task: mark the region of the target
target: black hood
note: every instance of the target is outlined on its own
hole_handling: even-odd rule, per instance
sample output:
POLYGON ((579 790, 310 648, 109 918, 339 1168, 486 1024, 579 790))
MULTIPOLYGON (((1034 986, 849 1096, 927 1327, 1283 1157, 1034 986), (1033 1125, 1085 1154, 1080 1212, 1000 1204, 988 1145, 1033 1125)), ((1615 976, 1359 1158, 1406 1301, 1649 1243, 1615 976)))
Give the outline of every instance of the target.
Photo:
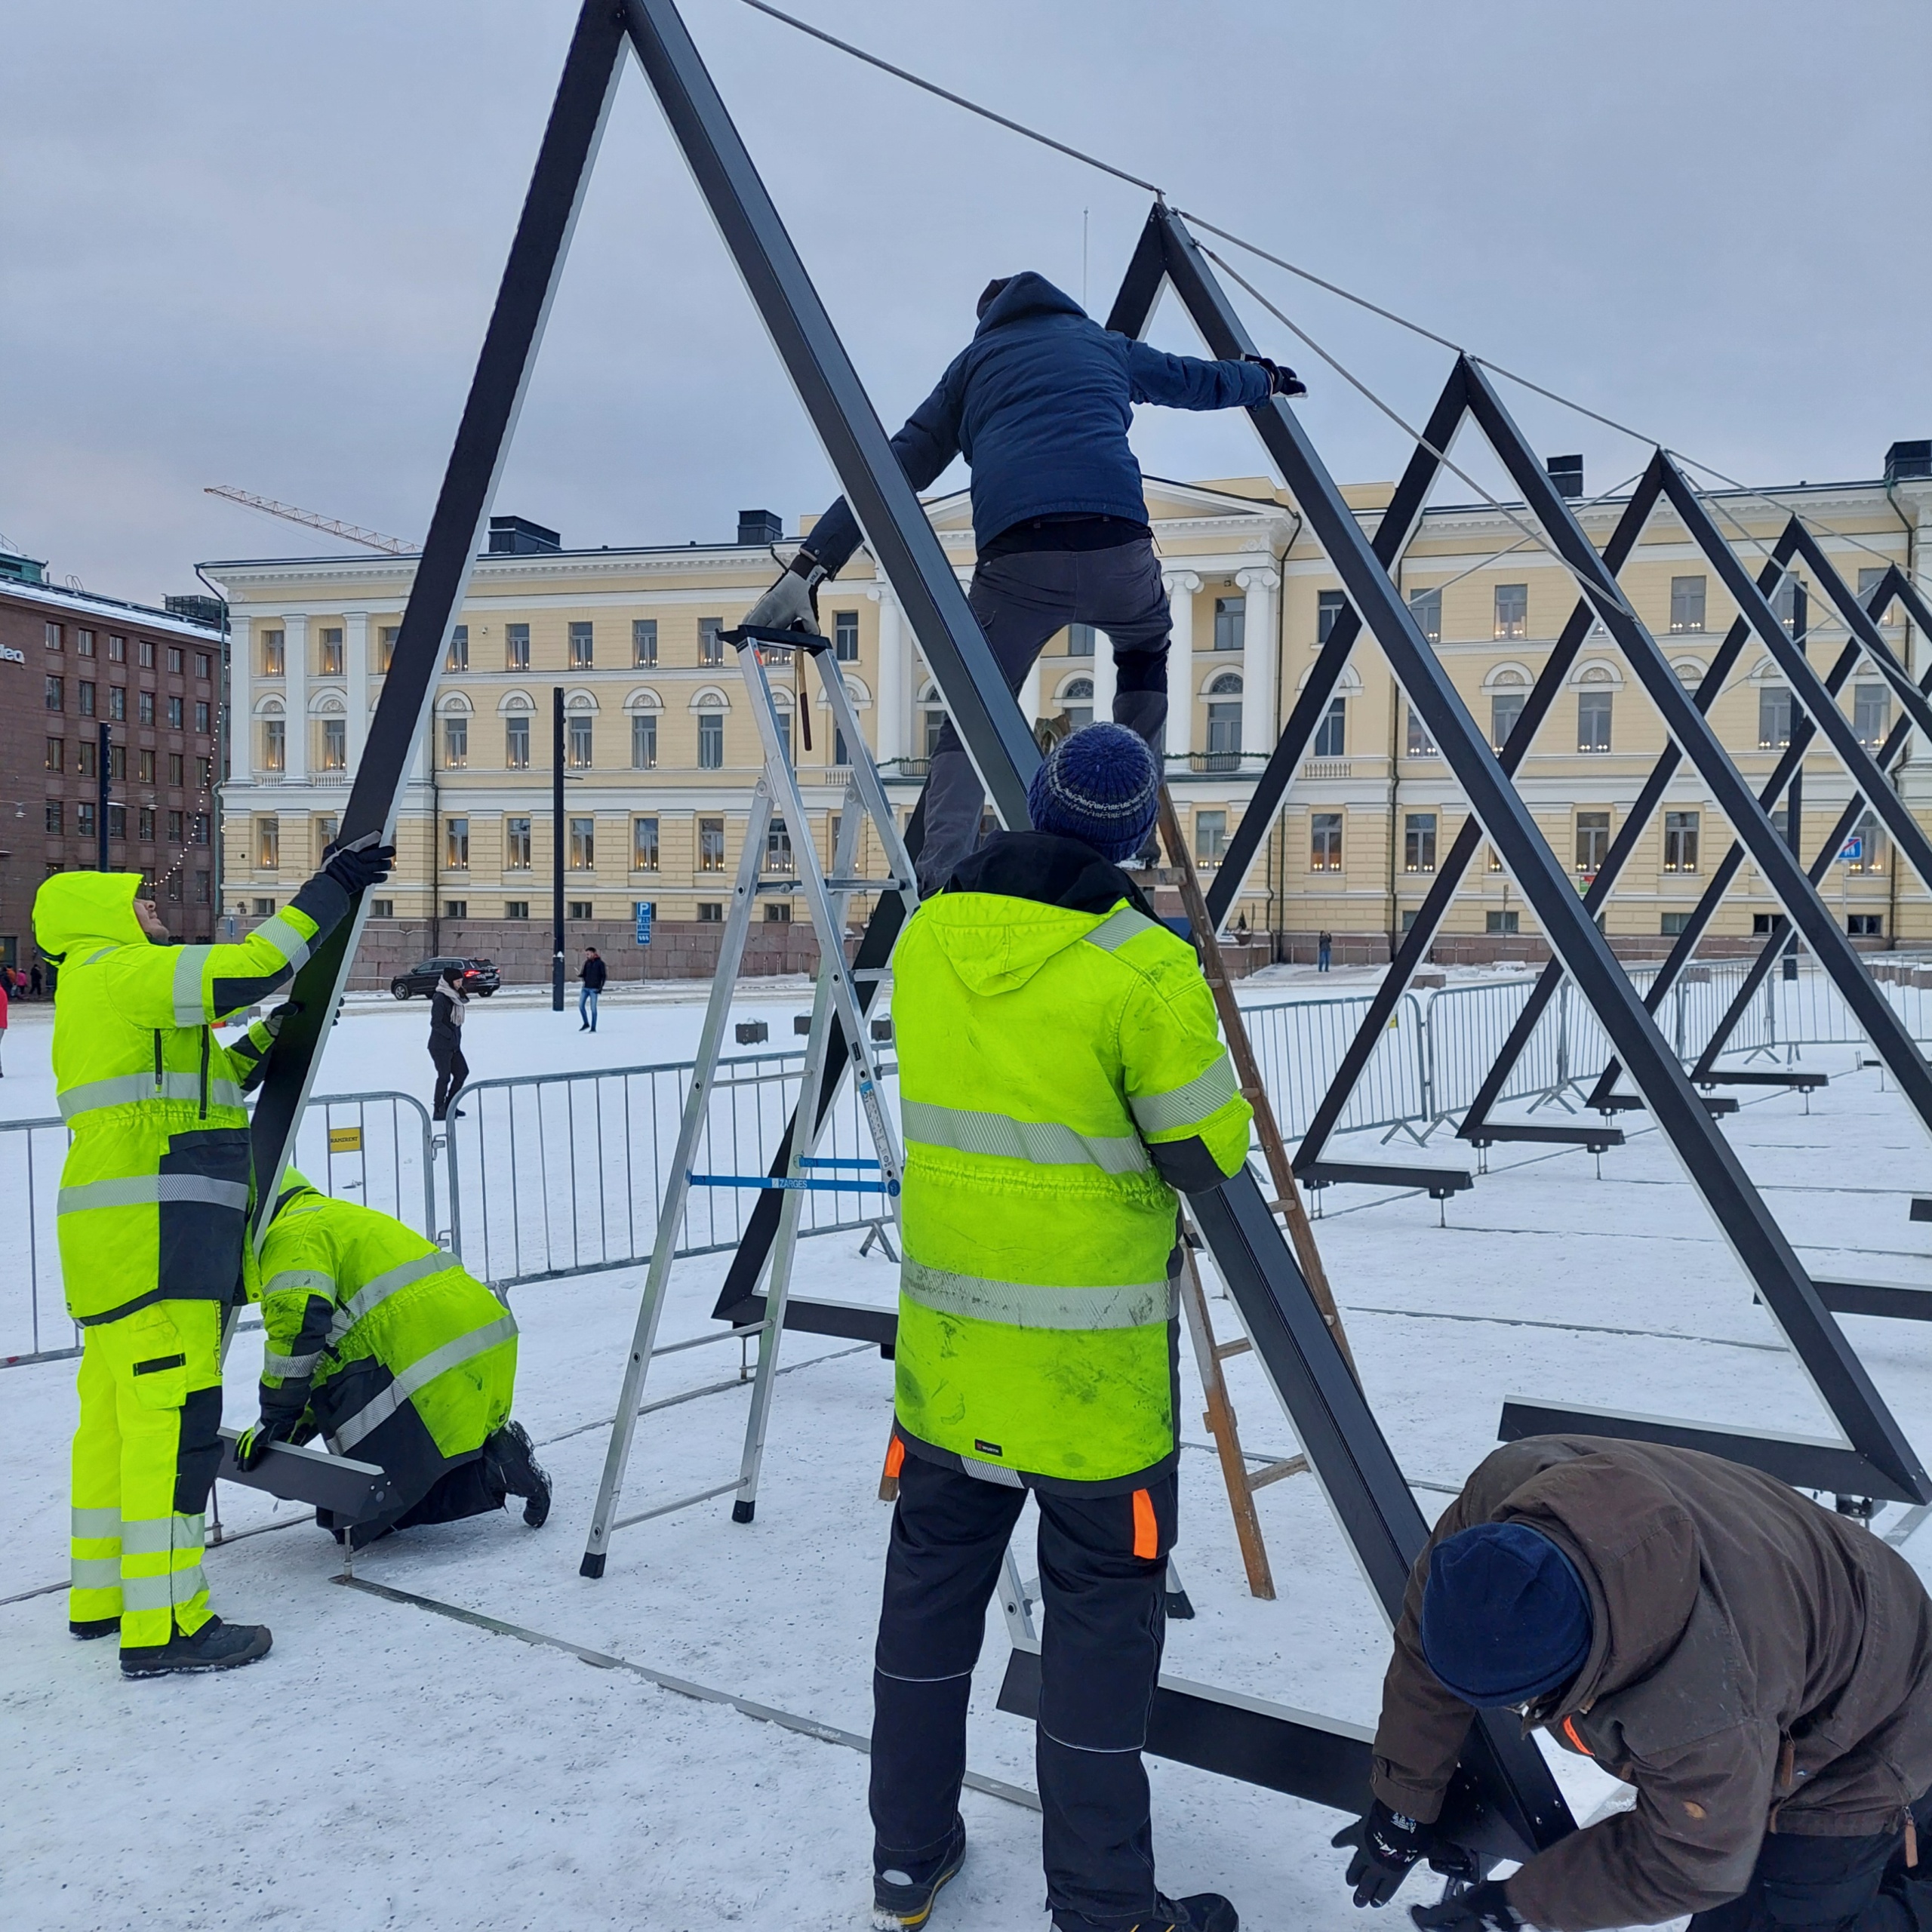
POLYGON ((944 890, 993 894, 1085 912, 1106 913, 1123 898, 1146 917, 1158 918, 1133 879, 1082 841, 1059 835, 1032 831, 995 832, 955 869, 944 890))

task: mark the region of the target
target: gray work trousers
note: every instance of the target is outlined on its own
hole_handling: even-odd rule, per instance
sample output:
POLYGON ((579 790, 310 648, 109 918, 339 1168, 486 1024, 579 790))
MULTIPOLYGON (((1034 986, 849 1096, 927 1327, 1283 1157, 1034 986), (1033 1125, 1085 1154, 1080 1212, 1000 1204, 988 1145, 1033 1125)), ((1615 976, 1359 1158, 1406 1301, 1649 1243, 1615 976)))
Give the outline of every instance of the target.
MULTIPOLYGON (((1107 634, 1117 672, 1112 718, 1138 733, 1160 758, 1168 710, 1167 663, 1171 622, 1168 601, 1150 539, 1099 550, 1020 552, 983 560, 977 566, 968 601, 1011 690, 1017 694, 1047 641, 1070 623, 1088 623, 1107 634)), ((941 728, 925 791, 924 841, 917 861, 922 897, 938 891, 975 844, 984 804, 983 787, 949 718, 941 728)))

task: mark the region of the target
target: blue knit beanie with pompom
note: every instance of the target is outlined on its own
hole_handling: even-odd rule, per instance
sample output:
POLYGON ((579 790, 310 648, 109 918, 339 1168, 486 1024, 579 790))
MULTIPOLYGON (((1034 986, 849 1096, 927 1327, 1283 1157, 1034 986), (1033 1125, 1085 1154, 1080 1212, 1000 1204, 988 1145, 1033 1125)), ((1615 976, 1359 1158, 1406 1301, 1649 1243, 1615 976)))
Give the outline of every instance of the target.
POLYGON ((1043 760, 1029 786, 1027 801, 1034 829, 1081 841, 1110 863, 1118 863, 1139 851, 1156 818, 1161 775, 1158 762, 1144 741, 1134 731, 1113 722, 1098 722, 1084 728, 1057 743, 1043 760))

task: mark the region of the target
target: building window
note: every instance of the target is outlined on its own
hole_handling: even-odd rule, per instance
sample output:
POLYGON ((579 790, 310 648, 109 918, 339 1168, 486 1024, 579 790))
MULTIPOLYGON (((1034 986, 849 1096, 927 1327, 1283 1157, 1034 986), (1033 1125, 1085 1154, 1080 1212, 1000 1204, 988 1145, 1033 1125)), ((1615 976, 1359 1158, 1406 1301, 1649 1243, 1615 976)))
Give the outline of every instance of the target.
POLYGON ((1847 916, 1847 937, 1879 939, 1884 937, 1884 924, 1883 915, 1876 914, 1854 914, 1847 916))
POLYGON ((1317 758, 1340 758, 1346 755, 1346 700, 1339 697, 1333 700, 1315 728, 1311 755, 1317 758))
POLYGON ((510 817, 505 820, 505 869, 530 869, 532 865, 531 819, 528 817, 510 817))
POLYGON ((1246 600, 1244 597, 1217 597, 1214 605, 1213 648, 1216 651, 1241 651, 1244 645, 1246 600))
POLYGON ((1688 930, 1692 915, 1682 912, 1663 913, 1660 916, 1660 936, 1677 937, 1688 930))
POLYGON ((209 701, 197 701, 195 706, 195 730, 198 734, 207 735, 210 733, 211 721, 211 707, 209 701))
POLYGON ((570 920, 578 921, 589 921, 595 917, 594 901, 573 900, 568 903, 568 916, 570 920))
POLYGON ((1317 624, 1317 643, 1324 645, 1328 641, 1346 606, 1345 594, 1338 589, 1320 591, 1318 595, 1317 624))
POLYGON ((62 800, 51 799, 45 802, 45 831, 49 835, 60 835, 63 831, 63 806, 62 800))
POLYGON ((1441 633, 1441 597, 1439 588, 1417 591, 1409 598, 1409 607, 1412 617, 1424 636, 1430 643, 1440 643, 1441 633))
POLYGON ((1490 936, 1515 936, 1520 932, 1520 913, 1512 910, 1487 910, 1484 915, 1484 932, 1490 936))
POLYGON ((213 783, 213 761, 211 757, 197 756, 195 761, 198 789, 205 794, 213 783))
POLYGON ((138 644, 138 661, 141 668, 154 668, 155 646, 151 639, 141 638, 138 644))
POLYGON ((1580 752, 1606 753, 1611 749, 1613 692, 1607 688, 1582 690, 1578 697, 1577 748, 1580 752))
POLYGON ((1866 875, 1883 872, 1885 862, 1885 833, 1875 814, 1869 810, 1861 815, 1846 849, 1856 847, 1856 855, 1846 859, 1848 870, 1854 874, 1866 875))
POLYGON ((179 845, 185 842, 185 813, 178 810, 170 810, 167 814, 167 838, 171 844, 179 845))
POLYGON ((657 663, 658 632, 657 620, 651 618, 632 620, 632 630, 634 666, 654 666, 657 663))
POLYGON ((782 819, 774 818, 768 825, 763 870, 768 873, 789 875, 795 872, 795 860, 788 829, 782 819))
POLYGON ((697 907, 697 918, 699 923, 721 923, 724 916, 721 902, 698 902, 697 907))
POLYGON ((700 663, 710 665, 721 664, 724 660, 724 645, 721 635, 724 621, 719 617, 700 617, 698 622, 699 659, 700 663))
POLYGON ((447 899, 443 903, 443 916, 445 919, 456 921, 466 920, 468 915, 466 900, 447 899))
POLYGON ((574 768, 590 768, 592 764, 593 718, 588 715, 573 715, 568 718, 568 764, 574 768))
POLYGON ((1668 872, 1688 872, 1697 871, 1700 815, 1697 811, 1667 811, 1665 815, 1664 852, 1663 869, 1668 872))
POLYGON ((346 770, 346 724, 345 718, 328 718, 322 722, 320 765, 321 771, 340 772, 346 770))
POLYGON ((195 675, 198 680, 205 681, 210 678, 211 673, 211 656, 207 653, 197 653, 195 658, 195 675))
POLYGON ((700 872, 721 872, 724 868, 724 820, 721 817, 701 817, 698 821, 698 842, 697 869, 700 872))
POLYGON ((168 699, 167 712, 168 726, 171 730, 178 731, 183 729, 185 721, 184 699, 171 696, 168 699))
POLYGON ((943 708, 932 704, 922 710, 922 756, 929 761, 936 755, 947 715, 943 708))
MULTIPOLYGON (((839 768, 849 767, 851 761, 841 727, 835 724, 833 730, 834 744, 832 760, 833 766, 839 768)), ((1092 722, 1091 706, 1086 708, 1087 714, 1084 722, 1092 722)), ((1077 722, 1075 728, 1080 728, 1077 722)))
MULTIPOLYGON (((1061 695, 1061 709, 1073 731, 1084 728, 1094 721, 1094 685, 1092 678, 1083 677, 1069 680, 1061 695)), ((841 764, 848 761, 842 754, 842 749, 834 761, 841 764)))
POLYGON ((1437 748, 1425 723, 1413 706, 1407 706, 1405 745, 1405 754, 1411 758, 1435 756, 1437 748))
POLYGON ((1405 872, 1411 873, 1432 873, 1436 869, 1437 816, 1434 814, 1407 814, 1404 817, 1404 865, 1405 872))
POLYGON ((1808 625, 1808 599, 1804 584, 1795 577, 1788 575, 1781 579, 1771 600, 1774 613, 1786 632, 1795 638, 1804 635, 1808 625))
POLYGON ((137 721, 143 725, 152 726, 155 721, 155 695, 152 691, 143 690, 137 692, 137 721))
POLYGON ((633 820, 633 848, 632 870, 656 872, 660 866, 660 822, 657 817, 635 817, 633 820))
MULTIPOLYGON (((107 641, 106 656, 109 662, 123 663, 126 663, 126 641, 125 636, 110 634, 107 641)), ((94 655, 93 632, 82 632, 83 655, 94 655)))
POLYGON ((595 868, 595 818, 591 817, 572 817, 569 821, 568 865, 571 870, 590 870, 595 868))
POLYGON ((149 844, 154 842, 155 831, 155 813, 152 808, 140 808, 137 812, 137 836, 140 843, 149 844))
POLYGON ((340 628, 323 628, 319 633, 320 675, 325 676, 340 676, 343 674, 344 665, 343 631, 340 628))
POLYGON ((631 755, 633 769, 646 770, 655 768, 658 762, 657 718, 655 713, 639 713, 632 715, 631 733, 631 755))
MULTIPOLYGON (((207 905, 211 902, 211 875, 205 871, 197 871, 194 878, 194 900, 197 904, 207 905)), ((376 902, 379 909, 387 902, 376 902)))
POLYGON ((505 903, 505 918, 513 920, 527 920, 530 918, 529 902, 526 900, 511 900, 505 903))
POLYGON ((49 772, 59 773, 64 770, 64 740, 59 738, 48 738, 45 742, 45 746, 44 763, 45 769, 49 772))
POLYGON ((1586 877, 1595 877, 1607 854, 1610 835, 1610 814, 1607 811, 1579 811, 1575 817, 1575 870, 1586 877))
POLYGON ((443 719, 443 767, 447 769, 460 769, 467 766, 467 715, 451 715, 443 719))
POLYGON ((276 718, 264 720, 263 726, 263 764, 265 772, 281 773, 285 769, 285 726, 283 720, 276 718))
POLYGON ((1311 814, 1311 844, 1310 869, 1315 872, 1340 872, 1342 869, 1342 841, 1343 814, 1338 812, 1317 812, 1311 814))
POLYGON ((96 808, 93 801, 78 801, 76 811, 76 835, 84 839, 92 839, 96 836, 97 827, 96 808))
POLYGON ((1071 657, 1093 657, 1096 649, 1096 630, 1093 624, 1075 623, 1068 626, 1067 654, 1071 657))
POLYGON ((528 669, 530 663, 530 632, 528 623, 512 623, 505 626, 506 667, 511 670, 528 669))
POLYGON ((724 718, 721 712, 706 711, 698 714, 698 764, 700 769, 714 770, 721 768, 724 762, 724 718))
POLYGON ((191 816, 189 839, 192 844, 205 845, 209 842, 211 833, 210 814, 197 812, 191 816))
POLYGON ((512 714, 506 717, 506 768, 512 770, 528 769, 530 763, 530 719, 528 715, 512 714))
POLYGON ((763 907, 763 918, 765 923, 791 923, 792 920, 792 909, 789 902, 768 900, 763 907))
POLYGON ((1700 575, 1674 576, 1671 580, 1669 629, 1672 633, 1701 633, 1706 628, 1706 577, 1700 575))
POLYGON ((1501 752, 1524 712, 1527 694, 1519 689, 1497 691, 1491 695, 1491 743, 1494 749, 1501 752))
POLYGON ((466 816, 446 818, 444 865, 448 870, 467 870, 469 863, 469 820, 466 816))
POLYGON ((835 660, 840 662, 857 662, 860 656, 858 614, 856 611, 842 611, 833 613, 835 660))
POLYGON ((127 692, 125 686, 109 685, 108 716, 112 721, 125 721, 127 716, 127 692))
POLYGON ((1527 637, 1527 583, 1497 584, 1494 592, 1494 636, 1498 639, 1520 639, 1527 637))
POLYGON ((83 740, 77 745, 75 770, 77 775, 85 777, 97 777, 98 770, 97 747, 92 741, 83 740))
POLYGON ((276 909, 276 901, 272 897, 255 897, 252 902, 253 916, 259 919, 273 917, 276 909))
POLYGON ((78 706, 79 715, 84 717, 94 717, 97 711, 96 697, 97 687, 93 681, 82 681, 78 684, 78 706))
POLYGON ((167 782, 171 787, 179 788, 185 783, 185 755, 180 752, 171 752, 167 755, 167 782))
POLYGON ((273 817, 261 817, 255 820, 255 865, 258 870, 278 869, 279 860, 279 835, 278 820, 273 817))
POLYGON ((1890 728, 1891 691, 1885 684, 1856 684, 1854 692, 1854 724, 1860 743, 1870 750, 1878 749, 1890 728))
POLYGON ((168 647, 167 652, 167 669, 171 675, 183 675, 185 669, 185 652, 180 647, 168 647))
POLYGON ((445 654, 445 670, 452 672, 466 672, 469 668, 469 631, 466 624, 454 626, 451 633, 445 654))
POLYGON ((569 663, 573 668, 589 668, 594 663, 593 624, 587 621, 571 621, 568 626, 569 663))
POLYGON ((46 650, 59 652, 63 649, 63 629, 62 626, 55 623, 48 622, 44 623, 44 646, 46 650))
POLYGON ((60 712, 64 707, 64 680, 58 676, 47 676, 44 683, 44 705, 47 710, 60 712))
POLYGON ((1225 810, 1197 810, 1195 814, 1195 857, 1198 866, 1204 868, 1218 867, 1225 855, 1227 832, 1227 814, 1225 810))
POLYGON ((138 755, 137 778, 141 783, 151 785, 156 783, 156 753, 152 749, 142 749, 138 755))
MULTIPOLYGON (((1238 760, 1241 749, 1241 704, 1239 699, 1211 699, 1206 705, 1207 740, 1206 749, 1211 759, 1228 761, 1230 765, 1238 760)), ((1217 679, 1215 687, 1220 686, 1224 680, 1217 679)))
POLYGON ((1787 688, 1767 685, 1759 691, 1758 740, 1760 749, 1788 747, 1791 739, 1792 715, 1792 694, 1787 688))
POLYGON ((127 775, 127 748, 124 746, 110 746, 108 752, 109 776, 115 779, 125 779, 127 775))

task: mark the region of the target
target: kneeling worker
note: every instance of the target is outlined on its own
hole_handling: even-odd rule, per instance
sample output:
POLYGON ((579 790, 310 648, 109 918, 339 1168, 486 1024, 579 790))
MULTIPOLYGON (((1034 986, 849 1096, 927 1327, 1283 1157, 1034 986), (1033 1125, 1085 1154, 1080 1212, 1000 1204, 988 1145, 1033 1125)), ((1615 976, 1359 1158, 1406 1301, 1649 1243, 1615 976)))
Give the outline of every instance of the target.
POLYGON ((265 1347, 260 1420, 237 1444, 236 1462, 252 1469, 275 1441, 303 1441, 319 1432, 334 1452, 381 1466, 390 1478, 390 1507, 377 1518, 340 1528, 321 1510, 317 1521, 358 1548, 394 1529, 451 1521, 500 1509, 510 1494, 525 1499, 525 1522, 540 1527, 549 1512, 550 1481, 534 1461, 528 1433, 509 1417, 516 1361, 516 1324, 505 1306, 447 1252, 379 1211, 322 1195, 294 1169, 287 1171, 260 1257, 265 1347))
POLYGON ((876 1924, 919 1927, 964 1857, 959 1813, 968 1698, 988 1603, 1029 1491, 1035 1497, 1045 1617, 1036 1748, 1048 1897, 1057 1932, 1235 1932, 1237 1915, 1218 1894, 1171 1900, 1156 1891, 1143 1740, 1163 1644, 1164 1567, 1177 1529, 1177 1192, 1215 1189, 1245 1162, 1251 1115, 1218 1034, 1213 1001, 1191 948, 1155 918, 1118 863, 1137 852, 1155 819, 1159 769, 1143 740, 1118 724, 1097 723, 1056 745, 1029 790, 1033 831, 996 834, 957 868, 945 893, 923 903, 897 944, 894 1008, 906 1151, 894 1436, 887 1469, 899 1478, 876 1652, 870 1784, 876 1924))
POLYGON ((1654 1924, 1690 1913, 1692 1932, 1913 1932, 1932 1924, 1932 1894, 1918 1838, 1932 1811, 1932 1600, 1901 1556, 1857 1523, 1822 1509, 1768 1475, 1694 1451, 1592 1437, 1548 1436, 1509 1444, 1487 1457, 1449 1508, 1413 1570, 1386 1679, 1374 1758, 1374 1809, 1335 1841, 1359 1846, 1347 1874, 1358 1905, 1385 1903, 1434 1841, 1432 1829, 1475 1708, 1506 1709, 1635 1788, 1635 1804, 1552 1844, 1511 1875, 1411 1915, 1420 1926, 1475 1932, 1528 1925, 1555 1932, 1654 1924))

